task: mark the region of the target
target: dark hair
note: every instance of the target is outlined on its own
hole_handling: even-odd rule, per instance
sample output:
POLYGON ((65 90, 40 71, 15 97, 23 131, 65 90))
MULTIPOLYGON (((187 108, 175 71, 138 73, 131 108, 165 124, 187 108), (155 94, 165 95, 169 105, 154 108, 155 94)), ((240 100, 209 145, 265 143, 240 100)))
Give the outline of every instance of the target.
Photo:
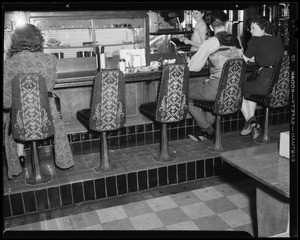
POLYGON ((225 12, 221 10, 216 10, 218 11, 213 11, 211 14, 210 20, 210 24, 213 28, 216 27, 221 26, 225 26, 227 21, 228 21, 228 16, 225 12))
POLYGON ((11 57, 17 53, 22 51, 27 50, 31 52, 42 52, 44 48, 43 46, 44 40, 44 38, 40 30, 35 26, 31 24, 24 24, 24 25, 17 27, 12 35, 11 40, 11 46, 7 54, 8 57, 11 57))
POLYGON ((173 19, 178 17, 179 21, 182 22, 183 22, 184 18, 183 13, 183 11, 175 10, 161 10, 163 11, 159 11, 160 16, 165 19, 164 20, 165 22, 169 22, 173 19))
POLYGON ((275 27, 272 23, 267 20, 262 16, 256 15, 257 16, 253 16, 247 19, 246 24, 247 29, 250 31, 252 22, 253 23, 255 23, 263 30, 265 30, 265 33, 273 35, 275 31, 275 27))

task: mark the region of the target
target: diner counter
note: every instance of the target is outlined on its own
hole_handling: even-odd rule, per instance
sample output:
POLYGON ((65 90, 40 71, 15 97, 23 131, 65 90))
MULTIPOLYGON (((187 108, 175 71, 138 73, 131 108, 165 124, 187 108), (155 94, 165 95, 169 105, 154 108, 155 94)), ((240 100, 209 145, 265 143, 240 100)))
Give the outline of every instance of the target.
MULTIPOLYGON (((97 74, 97 71, 94 70, 90 71, 76 71, 70 72, 58 73, 58 79, 55 85, 54 89, 62 88, 75 87, 88 86, 92 86, 94 79, 97 74)), ((130 73, 124 74, 125 78, 125 82, 128 83, 160 80, 162 76, 162 70, 157 70, 157 71, 130 73)), ((190 72, 190 78, 201 77, 207 77, 209 74, 209 67, 204 67, 201 71, 197 72, 190 72)), ((247 66, 247 72, 253 72, 256 67, 256 63, 248 63, 247 66)))
MULTIPOLYGON (((56 84, 55 85, 55 89, 59 88, 72 87, 88 86, 92 86, 93 84, 94 79, 97 74, 97 72, 93 71, 86 71, 84 72, 82 71, 80 72, 58 73, 58 80, 56 84)), ((162 75, 162 70, 158 70, 154 71, 146 72, 128 73, 124 74, 125 79, 125 83, 139 82, 150 81, 156 81, 161 79, 162 75)), ((207 76, 209 75, 209 69, 206 67, 199 72, 190 72, 190 77, 194 77, 207 76)))
MULTIPOLYGON (((89 108, 91 103, 92 91, 95 76, 97 75, 97 71, 88 69, 84 71, 76 71, 77 68, 73 67, 74 71, 65 70, 62 66, 60 66, 61 72, 58 71, 58 79, 53 91, 56 93, 60 99, 62 116, 66 126, 66 131, 69 133, 83 132, 88 130, 77 120, 76 113, 77 111, 82 109, 89 108)), ((133 73, 125 74, 126 123, 126 126, 133 125, 137 125, 149 122, 150 120, 148 119, 139 112, 139 106, 146 102, 156 101, 159 84, 162 76, 162 70, 157 71, 133 73)), ((204 67, 200 72, 190 72, 190 79, 189 84, 192 85, 197 81, 198 81, 209 76, 209 67, 204 67)), ((247 64, 247 72, 249 73, 253 71, 255 67, 255 64, 247 64)))

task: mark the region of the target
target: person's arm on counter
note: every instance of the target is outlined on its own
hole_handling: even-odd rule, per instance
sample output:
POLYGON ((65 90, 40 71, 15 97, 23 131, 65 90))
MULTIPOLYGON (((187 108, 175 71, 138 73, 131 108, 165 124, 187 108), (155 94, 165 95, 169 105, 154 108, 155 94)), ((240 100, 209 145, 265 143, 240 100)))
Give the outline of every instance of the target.
POLYGON ((219 49, 220 45, 220 44, 217 38, 215 37, 213 37, 209 39, 203 42, 203 43, 200 47, 197 52, 191 59, 188 65, 190 71, 200 71, 204 66, 210 54, 211 54, 219 49))
POLYGON ((259 46, 257 43, 257 37, 252 37, 249 41, 247 45, 248 46, 246 51, 243 55, 243 58, 246 63, 249 62, 254 62, 254 57, 255 53, 259 51, 258 45, 259 46))

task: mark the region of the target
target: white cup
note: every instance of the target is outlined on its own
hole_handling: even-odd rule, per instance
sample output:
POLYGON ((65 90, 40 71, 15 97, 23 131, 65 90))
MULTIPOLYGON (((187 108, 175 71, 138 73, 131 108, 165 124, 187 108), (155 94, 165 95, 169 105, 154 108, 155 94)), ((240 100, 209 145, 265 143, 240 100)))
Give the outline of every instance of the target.
POLYGON ((152 61, 151 60, 150 65, 152 68, 156 68, 160 67, 161 63, 162 62, 156 61, 152 61))

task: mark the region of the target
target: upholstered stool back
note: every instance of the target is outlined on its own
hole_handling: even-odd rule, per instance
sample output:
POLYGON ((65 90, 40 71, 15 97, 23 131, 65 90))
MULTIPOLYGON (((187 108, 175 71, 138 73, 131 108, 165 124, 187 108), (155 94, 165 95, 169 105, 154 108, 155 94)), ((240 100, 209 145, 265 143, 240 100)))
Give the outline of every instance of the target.
POLYGON ((241 108, 243 98, 242 91, 242 85, 244 81, 245 74, 246 68, 246 63, 241 59, 231 59, 226 61, 223 67, 220 80, 215 102, 214 103, 214 108, 213 112, 217 115, 223 115, 232 114, 240 110, 241 108))
POLYGON ((265 105, 268 107, 273 108, 283 107, 289 104, 289 94, 290 90, 289 86, 290 82, 290 64, 288 55, 283 57, 279 58, 276 63, 272 78, 272 82, 270 85, 269 92, 268 92, 265 105))
POLYGON ((189 72, 188 67, 184 64, 172 64, 165 67, 163 71, 157 104, 155 120, 159 122, 165 123, 170 122, 176 122, 180 121, 186 117, 188 112, 188 88, 189 72))
POLYGON ((54 128, 52 115, 49 102, 46 81, 42 75, 34 73, 28 73, 24 74, 17 74, 12 80, 12 114, 11 118, 12 128, 12 134, 14 139, 24 141, 30 141, 31 147, 31 175, 26 181, 26 183, 33 185, 41 183, 45 183, 51 180, 51 175, 44 169, 42 170, 40 165, 37 145, 36 141, 50 137, 54 135, 54 128))
POLYGON ((109 131, 118 129, 124 126, 126 121, 125 104, 125 82, 123 73, 117 69, 111 70, 102 70, 95 78, 93 89, 91 104, 91 108, 80 110, 76 114, 79 121, 89 130, 100 132, 100 164, 93 169, 97 172, 107 172, 116 170, 118 167, 114 164, 109 165, 108 149, 107 145, 106 132, 109 131))
POLYGON ((289 103, 289 94, 290 90, 289 86, 290 82, 290 65, 289 56, 284 56, 277 59, 273 73, 270 83, 267 95, 259 95, 251 94, 247 99, 255 102, 265 108, 265 116, 264 120, 263 133, 262 137, 255 140, 258 143, 267 143, 272 141, 269 134, 269 109, 272 108, 286 107, 289 103))
POLYGON ((246 68, 246 62, 242 59, 228 59, 223 66, 223 67, 215 101, 193 100, 193 105, 201 108, 205 111, 210 111, 216 115, 216 121, 215 142, 214 151, 222 151, 223 149, 221 141, 221 116, 234 113, 240 110, 242 105, 243 95, 242 89, 245 78, 246 68))
POLYGON ((93 91, 92 100, 92 104, 90 122, 90 129, 96 131, 105 131, 118 129, 124 126, 126 120, 125 109, 125 86, 124 77, 123 73, 119 70, 104 70, 96 76, 93 91))
POLYGON ((160 157, 154 157, 154 160, 164 162, 171 161, 175 160, 175 156, 170 155, 168 149, 167 127, 167 123, 180 121, 187 117, 188 109, 188 100, 189 72, 188 67, 184 64, 172 64, 164 67, 160 84, 157 102, 150 102, 141 104, 139 108, 140 112, 148 118, 153 121, 161 122, 161 134, 160 153, 160 157))
POLYGON ((54 135, 54 129, 52 116, 50 111, 50 107, 48 97, 46 82, 43 76, 33 73, 28 74, 19 74, 12 79, 12 133, 14 138, 18 140, 26 141, 39 140, 47 138, 54 135))

